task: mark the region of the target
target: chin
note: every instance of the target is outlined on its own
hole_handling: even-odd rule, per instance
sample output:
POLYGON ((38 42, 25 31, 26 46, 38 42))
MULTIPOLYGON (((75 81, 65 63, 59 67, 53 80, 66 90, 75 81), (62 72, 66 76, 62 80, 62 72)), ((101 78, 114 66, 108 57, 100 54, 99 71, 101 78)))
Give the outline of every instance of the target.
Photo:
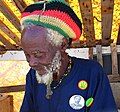
POLYGON ((44 84, 47 85, 53 81, 53 73, 42 74, 42 75, 38 73, 40 72, 36 71, 36 76, 38 83, 44 84))
POLYGON ((36 70, 39 75, 42 76, 46 74, 46 72, 42 70, 36 70))

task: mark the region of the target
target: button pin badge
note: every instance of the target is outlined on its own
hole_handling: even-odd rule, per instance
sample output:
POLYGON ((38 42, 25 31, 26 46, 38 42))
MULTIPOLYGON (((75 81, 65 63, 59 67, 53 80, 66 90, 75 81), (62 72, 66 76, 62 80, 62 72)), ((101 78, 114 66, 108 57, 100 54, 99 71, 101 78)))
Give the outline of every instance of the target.
POLYGON ((84 98, 80 95, 74 95, 70 98, 69 103, 69 104, 73 109, 78 110, 82 109, 84 107, 85 103, 85 102, 84 98))
POLYGON ((80 80, 78 83, 78 85, 79 89, 83 90, 87 89, 88 85, 87 81, 83 80, 80 80))
POLYGON ((94 99, 92 97, 88 99, 87 99, 86 103, 86 107, 90 107, 93 103, 94 99))

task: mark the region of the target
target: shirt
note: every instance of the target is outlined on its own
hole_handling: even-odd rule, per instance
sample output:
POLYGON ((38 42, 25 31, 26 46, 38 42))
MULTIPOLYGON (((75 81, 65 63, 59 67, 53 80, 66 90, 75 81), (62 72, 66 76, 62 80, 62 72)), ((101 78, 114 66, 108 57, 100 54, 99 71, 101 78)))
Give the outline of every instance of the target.
MULTIPOLYGON (((51 97, 51 99, 47 99, 46 96, 46 86, 43 84, 38 84, 37 80, 36 79, 36 71, 32 69, 31 68, 28 74, 27 73, 26 82, 26 87, 24 99, 21 107, 20 112, 117 112, 117 108, 114 99, 107 76, 104 72, 103 69, 99 63, 95 61, 91 60, 72 58, 72 63, 73 65, 69 74, 65 77, 64 78, 61 83, 56 89, 52 89, 53 93, 51 97)), ((51 87, 56 86, 54 82, 50 85, 53 86, 51 87)))

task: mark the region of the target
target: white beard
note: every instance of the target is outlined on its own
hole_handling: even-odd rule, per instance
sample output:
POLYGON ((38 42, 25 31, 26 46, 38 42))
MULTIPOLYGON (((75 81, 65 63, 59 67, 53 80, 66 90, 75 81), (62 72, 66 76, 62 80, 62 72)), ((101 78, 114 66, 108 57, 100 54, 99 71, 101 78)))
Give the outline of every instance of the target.
POLYGON ((50 66, 49 67, 48 69, 45 65, 45 67, 46 73, 41 76, 41 74, 40 76, 36 70, 36 78, 38 82, 38 83, 42 83, 46 85, 52 84, 51 83, 53 80, 53 73, 58 73, 59 75, 59 71, 61 64, 61 53, 58 51, 57 51, 54 57, 50 66))
POLYGON ((39 75, 37 71, 36 72, 36 76, 38 83, 42 83, 46 85, 47 85, 52 82, 53 78, 52 74, 54 73, 51 72, 47 73, 41 76, 39 75))

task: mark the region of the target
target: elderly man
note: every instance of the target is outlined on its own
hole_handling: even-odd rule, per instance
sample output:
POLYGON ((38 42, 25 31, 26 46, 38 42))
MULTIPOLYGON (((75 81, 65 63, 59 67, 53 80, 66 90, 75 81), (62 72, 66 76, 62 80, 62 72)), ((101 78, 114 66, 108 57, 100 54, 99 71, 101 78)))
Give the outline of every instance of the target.
POLYGON ((50 1, 42 1, 31 5, 26 8, 22 14, 21 24, 22 28, 22 37, 21 41, 24 52, 27 60, 31 68, 27 75, 26 82, 26 87, 24 99, 21 108, 20 112, 89 112, 117 112, 116 106, 114 100, 110 87, 107 77, 104 73, 102 68, 97 62, 88 60, 80 59, 69 57, 65 51, 68 47, 69 48, 72 41, 79 39, 81 34, 82 26, 80 21, 73 11, 69 6, 64 0, 52 0, 50 1))

